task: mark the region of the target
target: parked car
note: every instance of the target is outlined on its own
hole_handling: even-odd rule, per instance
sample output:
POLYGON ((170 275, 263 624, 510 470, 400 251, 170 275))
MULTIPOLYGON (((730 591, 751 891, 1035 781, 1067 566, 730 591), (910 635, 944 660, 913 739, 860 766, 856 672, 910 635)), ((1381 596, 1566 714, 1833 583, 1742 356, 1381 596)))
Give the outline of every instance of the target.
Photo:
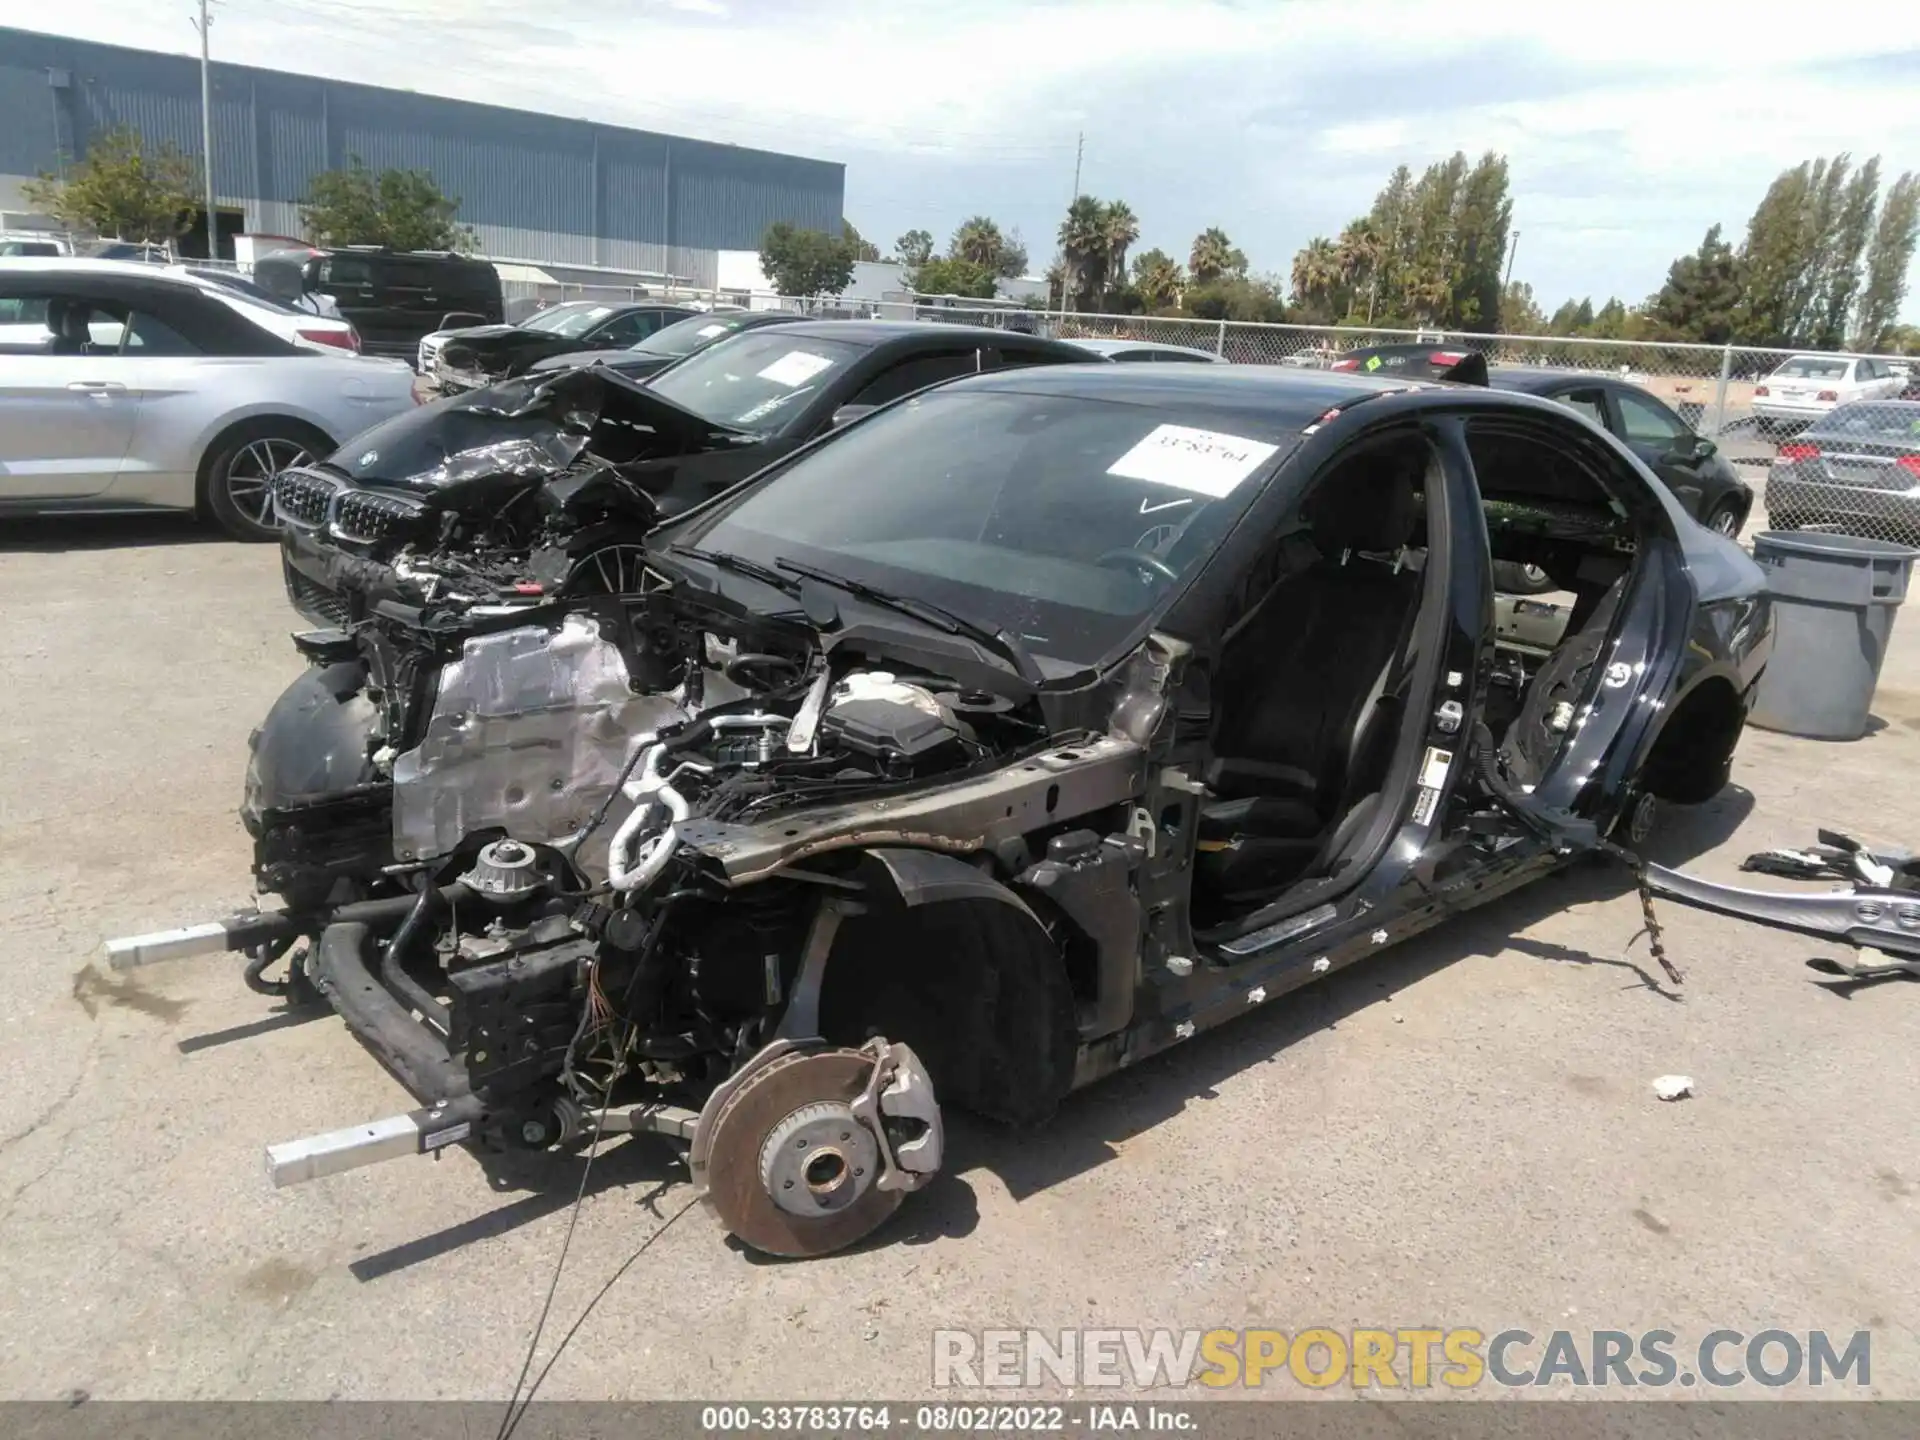
POLYGON ((537 362, 552 356, 591 350, 619 349, 641 343, 664 327, 688 319, 708 320, 704 313, 685 306, 644 300, 632 302, 579 301, 557 304, 538 311, 518 323, 440 329, 423 337, 418 345, 417 368, 444 394, 455 394, 520 374, 537 362))
POLYGON ((411 409, 411 371, 403 364, 297 345, 262 322, 257 305, 146 264, 72 259, 0 258, 0 509, 11 511, 190 509, 208 514, 239 539, 266 539, 276 534, 269 484, 285 466, 321 457, 365 427, 411 409))
POLYGON ((548 357, 528 367, 531 372, 542 373, 588 365, 606 365, 636 379, 648 376, 733 335, 766 327, 806 321, 809 317, 792 311, 723 311, 698 314, 665 326, 635 346, 624 349, 591 349, 548 357))
POLYGON ((1752 510, 1754 490, 1719 452, 1715 442, 1696 433, 1663 401, 1642 388, 1610 375, 1539 367, 1499 366, 1488 371, 1491 386, 1553 399, 1576 410, 1624 443, 1670 488, 1688 514, 1707 527, 1729 537, 1737 537, 1752 510))
POLYGON ((1084 353, 1060 343, 973 327, 911 322, 809 321, 735 335, 643 381, 601 365, 530 375, 435 402, 376 427, 326 464, 294 467, 276 485, 276 506, 287 523, 283 549, 289 595, 296 609, 321 625, 359 621, 384 599, 414 596, 419 576, 463 574, 462 586, 518 576, 538 553, 542 587, 567 593, 624 589, 633 582, 640 537, 658 518, 696 506, 838 425, 936 381, 983 370, 1085 361, 1084 353))
POLYGON ((1784 428, 1795 428, 1828 415, 1842 404, 1899 397, 1906 381, 1893 373, 1886 361, 1873 357, 1854 358, 1827 354, 1795 355, 1777 366, 1753 391, 1752 408, 1763 434, 1773 434, 1784 428))
POLYGON ((435 251, 398 251, 375 247, 343 247, 331 250, 277 252, 255 260, 252 279, 283 301, 297 304, 305 296, 327 296, 340 316, 354 325, 367 354, 396 356, 414 362, 421 337, 443 328, 451 315, 463 316, 466 324, 501 324, 505 315, 499 275, 491 264, 465 256, 435 251))
MULTIPOLYGON (((1656 800, 1704 802, 1723 788, 1773 629, 1761 570, 1736 544, 1696 525, 1628 449, 1563 406, 1514 392, 1262 367, 1079 364, 973 374, 893 401, 653 532, 622 594, 556 598, 536 556, 491 572, 425 544, 392 568, 393 597, 342 629, 299 637, 310 663, 256 731, 244 804, 263 884, 289 907, 109 944, 114 966, 243 948, 252 987, 328 1004, 419 1100, 413 1112, 268 1149, 277 1185, 448 1146, 539 1152, 642 1129, 678 1140, 722 1224, 760 1252, 818 1256, 868 1237, 943 1166, 943 1112, 953 1106, 1023 1127, 1043 1123, 1067 1094, 1599 850, 1607 833, 1642 834, 1656 800), (1490 624, 1491 558, 1549 562, 1579 597, 1568 631, 1545 646, 1507 645, 1490 624)), ((766 404, 744 375, 803 384, 826 336, 792 328, 730 339, 659 378, 703 372, 683 397, 730 425, 766 404)), ((620 384, 593 370, 555 381, 620 384)))
POLYGON ((1895 400, 1852 403, 1840 407, 1780 447, 1767 482, 1768 521, 1775 529, 1826 528, 1860 536, 1920 546, 1920 402, 1895 400))
MULTIPOLYGON (((341 319, 337 305, 329 295, 302 293, 292 298, 283 298, 238 271, 189 262, 184 262, 168 266, 171 270, 220 287, 271 306, 276 306, 300 313, 337 321, 341 319)), ((353 348, 358 351, 358 340, 356 336, 353 348)))
POLYGON ((1130 339, 1076 338, 1068 341, 1091 354, 1113 361, 1128 363, 1202 363, 1221 364, 1228 363, 1224 356, 1210 351, 1184 346, 1130 339))
POLYGON ((181 265, 168 267, 168 271, 205 286, 225 302, 240 309, 244 315, 298 346, 360 354, 360 339, 350 323, 336 316, 324 317, 315 310, 279 301, 269 293, 238 274, 209 267, 181 265))
POLYGON ((1326 368, 1336 371, 1421 379, 1443 378, 1479 353, 1463 346, 1423 340, 1414 342, 1379 345, 1358 348, 1341 353, 1328 362, 1326 368))
POLYGON ((71 253, 66 241, 47 235, 29 233, 25 234, 0 234, 0 257, 36 257, 45 258, 62 256, 71 253))

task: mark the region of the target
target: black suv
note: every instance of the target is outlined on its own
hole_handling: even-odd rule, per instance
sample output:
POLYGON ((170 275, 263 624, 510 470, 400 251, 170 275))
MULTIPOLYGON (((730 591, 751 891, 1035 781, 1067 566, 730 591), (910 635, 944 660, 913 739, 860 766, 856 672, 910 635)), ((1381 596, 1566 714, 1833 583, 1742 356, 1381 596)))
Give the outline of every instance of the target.
POLYGON ((413 360, 421 337, 452 324, 501 324, 505 314, 499 276, 490 263, 447 252, 399 251, 374 247, 344 247, 332 250, 293 252, 268 256, 255 262, 254 277, 263 287, 290 301, 306 294, 329 294, 343 317, 361 334, 363 352, 413 360))

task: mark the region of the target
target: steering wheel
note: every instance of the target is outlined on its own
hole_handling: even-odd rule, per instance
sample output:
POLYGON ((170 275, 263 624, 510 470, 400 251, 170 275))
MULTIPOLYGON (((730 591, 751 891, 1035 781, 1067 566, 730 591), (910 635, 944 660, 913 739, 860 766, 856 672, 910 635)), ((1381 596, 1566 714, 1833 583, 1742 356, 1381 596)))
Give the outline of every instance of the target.
POLYGON ((1100 566, 1130 565, 1146 575, 1152 575, 1171 583, 1178 580, 1178 573, 1161 558, 1146 551, 1131 547, 1121 547, 1108 551, 1097 557, 1094 563, 1100 566))

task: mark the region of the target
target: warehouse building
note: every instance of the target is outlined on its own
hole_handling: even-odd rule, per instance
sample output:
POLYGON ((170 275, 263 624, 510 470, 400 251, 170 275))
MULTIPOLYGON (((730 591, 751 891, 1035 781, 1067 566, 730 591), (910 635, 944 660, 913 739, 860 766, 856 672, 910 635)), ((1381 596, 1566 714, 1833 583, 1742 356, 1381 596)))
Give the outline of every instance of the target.
MULTIPOLYGON (((459 218, 475 230, 480 254, 565 276, 600 270, 675 278, 699 289, 718 285, 722 255, 756 251, 767 226, 778 221, 837 234, 842 221, 845 171, 841 164, 413 93, 217 62, 212 67, 213 175, 222 254, 232 255, 228 236, 239 231, 299 237, 298 205, 312 176, 358 157, 369 166, 425 169, 461 203, 459 218)), ((199 60, 0 27, 0 230, 32 226, 22 182, 85 156, 89 137, 121 124, 196 157, 201 153, 201 82, 199 60)), ((184 251, 206 253, 203 219, 181 245, 184 251)))

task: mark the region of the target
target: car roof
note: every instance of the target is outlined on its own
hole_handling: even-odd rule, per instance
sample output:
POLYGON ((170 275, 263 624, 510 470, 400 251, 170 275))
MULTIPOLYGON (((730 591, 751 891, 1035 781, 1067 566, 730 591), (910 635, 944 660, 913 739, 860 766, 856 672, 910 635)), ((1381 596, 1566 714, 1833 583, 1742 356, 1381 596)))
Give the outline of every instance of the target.
POLYGON ((940 322, 818 319, 809 319, 789 328, 800 335, 841 339, 869 346, 877 346, 889 341, 922 338, 937 340, 984 342, 1001 340, 1010 335, 1030 342, 1038 338, 1022 332, 991 327, 940 322))
POLYGON ((1310 425, 1328 411, 1368 397, 1410 390, 1413 382, 1352 373, 1247 365, 1221 365, 1196 362, 1138 366, 1091 363, 1019 368, 959 379, 944 387, 1058 395, 1172 408, 1188 405, 1219 412, 1243 412, 1279 429, 1310 425))
POLYGON ((1065 342, 1097 354, 1108 354, 1149 350, 1187 354, 1209 360, 1216 358, 1212 352, 1181 344, 1129 338, 1072 337, 1065 342))
POLYGON ((1564 381, 1595 382, 1632 385, 1617 375, 1602 371, 1535 366, 1504 365, 1489 368, 1489 384, 1495 388, 1534 394, 1564 381))
POLYGON ((66 256, 0 256, 0 266, 15 273, 32 272, 157 280, 164 283, 201 288, 203 281, 155 263, 66 256))

